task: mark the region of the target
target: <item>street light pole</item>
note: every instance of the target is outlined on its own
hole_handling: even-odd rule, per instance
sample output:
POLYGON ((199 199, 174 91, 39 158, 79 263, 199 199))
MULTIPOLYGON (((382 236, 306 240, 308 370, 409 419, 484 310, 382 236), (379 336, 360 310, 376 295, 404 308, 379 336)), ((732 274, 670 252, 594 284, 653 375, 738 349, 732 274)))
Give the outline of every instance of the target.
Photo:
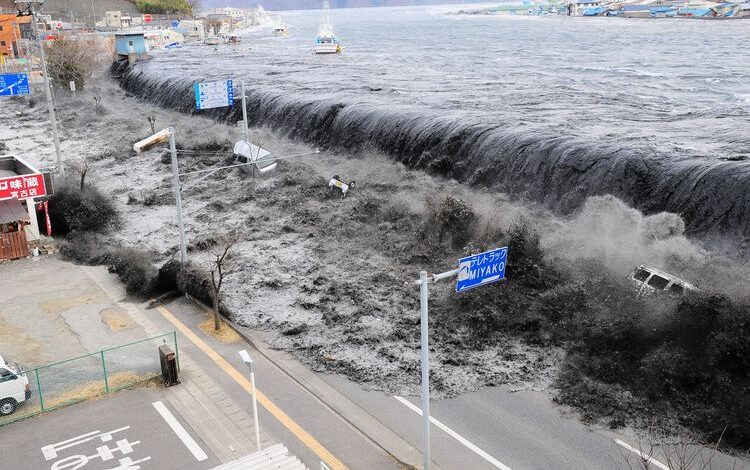
POLYGON ((37 14, 34 5, 37 3, 44 3, 37 1, 27 2, 31 10, 34 36, 40 51, 40 57, 45 85, 45 88, 51 124, 57 163, 57 170, 60 175, 64 175, 64 170, 60 148, 60 144, 53 100, 49 81, 43 40, 40 41, 37 23, 37 14))
POLYGON ((253 365, 254 363, 247 350, 242 349, 239 353, 244 363, 248 366, 250 373, 253 412, 256 443, 257 452, 261 450, 261 445, 259 428, 257 406, 256 391, 254 371, 253 365))
POLYGON ((429 470, 431 461, 430 436, 430 414, 429 405, 430 401, 429 378, 428 322, 428 303, 429 293, 427 271, 420 271, 420 306, 421 340, 421 394, 423 422, 423 433, 422 437, 423 455, 423 470, 429 470))
POLYGON ((177 214, 177 218, 180 234, 180 260, 183 267, 187 262, 186 238, 183 220, 181 197, 177 156, 175 137, 175 131, 173 127, 168 128, 170 150, 171 154, 171 162, 173 177, 173 188, 176 202, 177 214))
POLYGON ((248 145, 250 144, 249 139, 249 126, 248 121, 246 100, 244 79, 241 82, 242 106, 243 118, 243 122, 244 140, 248 145))

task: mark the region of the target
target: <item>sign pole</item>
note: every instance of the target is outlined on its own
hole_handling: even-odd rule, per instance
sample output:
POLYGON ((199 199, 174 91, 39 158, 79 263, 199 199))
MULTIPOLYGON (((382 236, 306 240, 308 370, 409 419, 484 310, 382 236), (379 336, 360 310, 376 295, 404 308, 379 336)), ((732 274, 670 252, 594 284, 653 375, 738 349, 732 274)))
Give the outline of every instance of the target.
POLYGON ((169 143, 171 154, 171 164, 173 176, 173 188, 176 202, 177 218, 180 234, 180 260, 183 267, 187 262, 187 257, 185 233, 182 210, 181 197, 176 147, 175 136, 175 130, 171 126, 168 130, 169 134, 169 143))
POLYGON ((505 270, 508 252, 508 247, 501 248, 459 259, 459 268, 441 273, 428 275, 427 271, 420 271, 420 276, 416 283, 420 285, 420 318, 421 377, 421 394, 423 425, 422 444, 423 450, 423 470, 429 470, 431 461, 430 436, 430 415, 429 364, 428 315, 429 283, 434 283, 443 279, 457 277, 456 292, 462 292, 469 289, 499 281, 505 279, 505 270))
POLYGON ((57 170, 61 176, 64 174, 64 170, 60 148, 60 144, 54 106, 48 76, 43 40, 40 40, 37 24, 37 14, 34 8, 34 2, 30 2, 30 6, 32 11, 32 15, 33 29, 36 41, 39 45, 42 70, 45 83, 45 88, 48 105, 49 114, 52 127, 53 139, 57 162, 57 170))
POLYGON ((424 470, 429 470, 431 461, 430 452, 430 418, 429 403, 430 399, 429 392, 429 361, 428 338, 428 302, 429 292, 427 271, 420 271, 420 306, 421 312, 420 316, 421 324, 421 396, 422 405, 423 425, 422 447, 423 445, 423 466, 424 470))
POLYGON ((243 79, 241 82, 242 104, 243 121, 244 137, 245 142, 249 145, 249 132, 246 101, 245 84, 243 79))

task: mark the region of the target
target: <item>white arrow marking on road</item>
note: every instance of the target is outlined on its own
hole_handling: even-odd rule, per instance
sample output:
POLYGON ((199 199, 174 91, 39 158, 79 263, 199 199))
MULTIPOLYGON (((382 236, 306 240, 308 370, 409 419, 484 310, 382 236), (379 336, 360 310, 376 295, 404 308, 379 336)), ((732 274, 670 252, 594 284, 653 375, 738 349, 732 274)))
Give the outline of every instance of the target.
MULTIPOLYGON (((502 470, 511 470, 510 468, 487 453, 442 423, 431 416, 430 421, 436 426, 458 441, 494 466, 502 470)), ((394 396, 394 398, 419 415, 422 416, 422 410, 414 404, 400 396, 394 396)))
POLYGON ((152 403, 152 404, 156 410, 163 418, 198 461, 202 461, 208 459, 207 455, 168 409, 161 401, 157 401, 152 403))
POLYGON ((619 439, 613 440, 619 445, 630 451, 634 453, 647 462, 652 464, 664 470, 671 470, 668 466, 649 456, 644 454, 640 450, 636 449, 619 439))

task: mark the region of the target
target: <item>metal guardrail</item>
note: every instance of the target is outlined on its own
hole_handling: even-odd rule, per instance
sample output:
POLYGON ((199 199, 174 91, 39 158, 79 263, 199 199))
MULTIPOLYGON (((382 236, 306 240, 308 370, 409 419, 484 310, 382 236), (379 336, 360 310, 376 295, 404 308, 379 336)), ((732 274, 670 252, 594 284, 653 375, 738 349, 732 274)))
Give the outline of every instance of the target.
POLYGON ((10 415, 0 416, 0 426, 46 412, 136 385, 161 376, 161 367, 158 347, 169 342, 174 349, 176 361, 179 369, 179 353, 176 332, 171 332, 117 346, 80 356, 22 371, 29 380, 30 397, 17 405, 16 411, 10 415))

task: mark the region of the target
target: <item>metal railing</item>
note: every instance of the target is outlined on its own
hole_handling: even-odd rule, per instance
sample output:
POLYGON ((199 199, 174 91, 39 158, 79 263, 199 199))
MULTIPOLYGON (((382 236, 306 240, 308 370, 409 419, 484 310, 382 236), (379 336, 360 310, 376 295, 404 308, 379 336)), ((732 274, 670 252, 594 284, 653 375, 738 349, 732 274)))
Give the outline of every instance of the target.
MULTIPOLYGON (((176 361, 179 369, 179 355, 176 332, 171 332, 105 349, 99 351, 34 368, 23 370, 20 375, 25 375, 29 384, 29 398, 22 402, 16 404, 16 410, 11 414, 0 417, 0 426, 39 414, 123 389, 151 380, 161 375, 161 367, 158 347, 168 342, 174 349, 176 361)), ((23 387, 23 382, 18 382, 18 387, 23 387)))

